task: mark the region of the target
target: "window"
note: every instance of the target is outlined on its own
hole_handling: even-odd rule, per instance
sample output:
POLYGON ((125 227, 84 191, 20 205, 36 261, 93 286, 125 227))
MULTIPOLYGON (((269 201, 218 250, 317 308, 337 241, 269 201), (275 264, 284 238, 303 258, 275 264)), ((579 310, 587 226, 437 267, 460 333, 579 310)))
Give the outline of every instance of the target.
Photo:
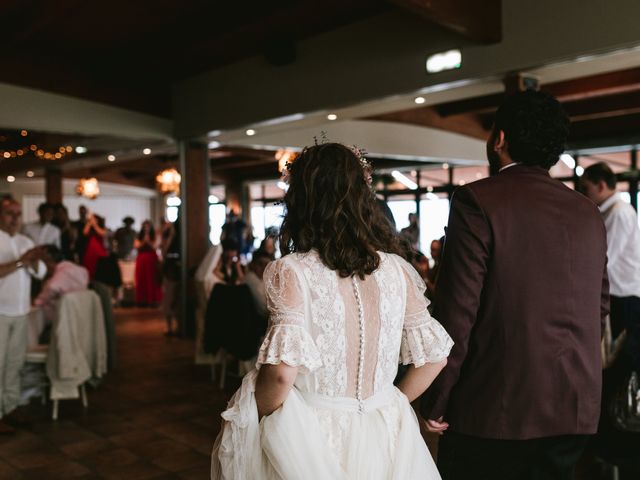
POLYGON ((430 257, 430 245, 433 240, 441 238, 445 233, 444 229, 448 222, 450 204, 449 199, 444 196, 441 197, 433 194, 429 194, 428 198, 420 201, 420 247, 422 252, 426 255, 430 257))
POLYGON ((210 228, 209 237, 212 244, 219 244, 222 231, 222 227, 226 220, 226 205, 221 203, 211 203, 209 206, 209 224, 210 228))

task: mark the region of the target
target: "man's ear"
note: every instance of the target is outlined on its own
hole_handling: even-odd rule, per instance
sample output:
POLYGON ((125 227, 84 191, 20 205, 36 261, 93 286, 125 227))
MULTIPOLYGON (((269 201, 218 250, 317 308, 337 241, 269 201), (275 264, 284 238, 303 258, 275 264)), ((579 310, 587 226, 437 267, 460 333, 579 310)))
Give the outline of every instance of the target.
POLYGON ((498 153, 506 148, 506 144, 505 135, 503 130, 499 130, 495 136, 494 145, 493 144, 494 151, 498 152, 498 153))
POLYGON ((601 193, 608 189, 608 187, 605 181, 603 180, 599 180, 597 185, 598 189, 598 192, 601 193))

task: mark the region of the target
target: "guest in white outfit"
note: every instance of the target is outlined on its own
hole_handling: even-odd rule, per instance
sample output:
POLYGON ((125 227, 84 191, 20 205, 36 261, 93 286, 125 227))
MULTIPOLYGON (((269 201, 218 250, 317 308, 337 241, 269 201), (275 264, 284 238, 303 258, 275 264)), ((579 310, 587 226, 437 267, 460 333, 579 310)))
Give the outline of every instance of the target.
POLYGON ((263 276, 266 268, 271 260, 271 256, 268 251, 260 250, 256 250, 253 254, 252 259, 248 266, 248 270, 244 277, 244 282, 248 287, 254 300, 257 314, 262 318, 267 318, 268 314, 265 288, 263 276))
POLYGON ((20 416, 15 413, 9 416, 18 406, 20 397, 20 381, 19 372, 24 362, 27 346, 27 316, 30 310, 31 277, 43 278, 46 272, 45 266, 41 259, 42 249, 34 246, 34 241, 20 233, 22 209, 19 203, 12 198, 0 199, 0 370, 3 374, 0 378, 0 434, 12 433, 13 429, 7 422, 11 422, 12 418, 17 421, 20 416))
POLYGON ((36 245, 47 245, 52 244, 59 248, 61 247, 61 233, 59 228, 52 223, 55 211, 53 205, 46 203, 41 203, 38 208, 39 221, 27 224, 24 225, 23 234, 31 238, 36 245))
POLYGON ((370 167, 360 153, 335 142, 306 148, 289 168, 290 187, 285 196, 286 213, 280 235, 282 258, 269 264, 264 273, 270 325, 257 359, 257 369, 249 373, 222 416, 225 422, 212 454, 212 479, 397 480, 440 480, 439 474, 420 433, 417 419, 409 404, 426 389, 444 366, 453 342, 439 323, 428 314, 424 283, 412 266, 401 257, 399 239, 379 209, 369 183, 370 167), (400 362, 411 366, 397 388, 393 384, 400 362))

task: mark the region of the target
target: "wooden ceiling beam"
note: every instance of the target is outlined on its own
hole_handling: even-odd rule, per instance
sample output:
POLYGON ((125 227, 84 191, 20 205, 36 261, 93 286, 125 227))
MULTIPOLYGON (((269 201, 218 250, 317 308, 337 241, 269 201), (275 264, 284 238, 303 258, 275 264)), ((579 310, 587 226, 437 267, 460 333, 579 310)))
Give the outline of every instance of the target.
MULTIPOLYGON (((634 68, 625 70, 606 73, 542 85, 542 89, 552 94, 562 102, 566 102, 590 99, 640 91, 640 68, 634 68)), ((436 110, 442 117, 467 113, 485 113, 495 111, 504 98, 504 93, 498 93, 444 103, 436 106, 436 110)))
POLYGON ((628 135, 633 136, 637 136, 640 123, 640 113, 635 113, 616 117, 591 119, 583 121, 572 122, 569 140, 572 143, 597 138, 619 137, 628 135))
POLYGON ((501 0, 486 0, 482 1, 472 0, 391 0, 392 3, 416 14, 434 23, 464 36, 476 42, 485 44, 499 42, 502 37, 502 17, 501 0))
POLYGON ((577 100, 563 103, 563 106, 573 122, 618 116, 631 115, 629 114, 640 113, 640 90, 615 95, 577 100))
POLYGON ((375 120, 396 122, 436 128, 453 132, 484 140, 487 136, 488 130, 477 115, 471 114, 466 114, 442 117, 435 107, 422 107, 419 108, 379 115, 367 118, 370 120, 375 120))

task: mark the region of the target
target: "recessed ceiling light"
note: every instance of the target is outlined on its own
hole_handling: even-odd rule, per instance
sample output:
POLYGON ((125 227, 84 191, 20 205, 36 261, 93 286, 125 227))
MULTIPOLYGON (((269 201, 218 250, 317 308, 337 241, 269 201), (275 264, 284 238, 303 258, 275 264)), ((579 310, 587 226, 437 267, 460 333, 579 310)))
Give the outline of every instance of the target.
POLYGON ((426 100, 425 99, 425 98, 421 96, 414 98, 414 102, 417 104, 424 104, 426 100))
POLYGON ((435 73, 447 70, 460 68, 462 61, 462 55, 460 50, 455 49, 429 56, 426 63, 426 68, 429 73, 435 73))
POLYGON ((20 135, 24 137, 26 137, 28 135, 28 131, 26 130, 21 130, 20 135))
POLYGON ((107 156, 107 158, 109 162, 114 162, 116 159, 115 155, 111 154, 107 156))
POLYGON ((442 167, 444 170, 448 170, 449 168, 449 164, 447 163, 443 163, 442 167))
POLYGON ((149 148, 144 148, 142 152, 145 155, 150 155, 151 153, 151 149, 149 148))
POLYGON ((87 152, 87 148, 83 146, 76 146, 75 148, 75 152, 79 154, 83 154, 87 152))
POLYGON ((208 148, 211 149, 215 149, 221 146, 221 143, 217 141, 212 141, 208 143, 208 148))
POLYGON ((245 132, 247 136, 252 136, 256 134, 256 131, 253 129, 247 129, 246 132, 245 132))
POLYGON ((30 178, 34 177, 34 175, 35 175, 33 171, 27 171, 26 174, 27 177, 30 178))
POLYGON ((333 121, 337 119, 337 115, 335 114, 329 114, 328 116, 327 114, 327 119, 331 121, 333 121))
POLYGON ((11 183, 15 181, 15 177, 11 175, 10 175, 6 177, 7 181, 7 182, 11 183))

